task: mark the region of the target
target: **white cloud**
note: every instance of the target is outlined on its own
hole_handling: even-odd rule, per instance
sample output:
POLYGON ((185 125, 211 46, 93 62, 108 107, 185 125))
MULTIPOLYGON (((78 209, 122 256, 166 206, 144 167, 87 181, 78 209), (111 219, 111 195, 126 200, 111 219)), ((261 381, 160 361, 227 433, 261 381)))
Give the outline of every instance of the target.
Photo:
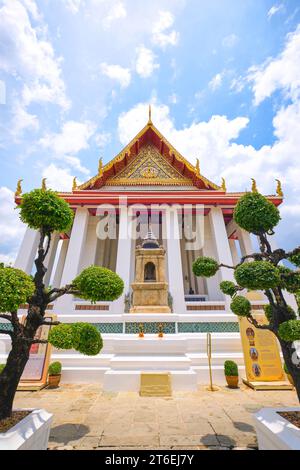
POLYGON ((152 33, 152 42, 162 48, 164 48, 167 46, 174 46, 178 43, 179 39, 179 33, 174 30, 170 30, 174 23, 174 18, 173 14, 169 11, 159 11, 158 15, 158 19, 153 26, 152 33))
POLYGON ((0 39, 2 46, 2 53, 0 57, 0 70, 20 78, 24 82, 23 93, 24 104, 28 105, 33 102, 49 102, 57 104, 63 108, 68 108, 69 104, 65 91, 65 85, 62 78, 61 63, 61 59, 56 56, 52 44, 47 40, 44 24, 40 22, 39 27, 34 28, 31 24, 27 9, 24 5, 30 8, 31 13, 38 15, 38 11, 35 3, 33 0, 22 3, 17 0, 3 0, 3 5, 0 11, 0 39))
POLYGON ((55 133, 47 134, 38 142, 45 148, 50 149, 58 156, 62 157, 67 154, 76 154, 83 150, 87 149, 89 146, 89 141, 96 131, 96 125, 89 121, 82 122, 72 121, 68 121, 63 124, 61 133, 55 133))
POLYGON ((277 13, 283 10, 284 9, 284 5, 283 4, 279 4, 277 5, 273 5, 269 10, 267 14, 268 19, 269 19, 277 13))
POLYGON ((8 264, 14 262, 18 249, 23 237, 26 228, 19 218, 19 212, 15 210, 14 195, 13 191, 6 187, 0 187, 0 231, 1 235, 0 244, 0 261, 8 264))
POLYGON ((94 139, 96 144, 99 148, 104 148, 107 144, 111 142, 111 134, 107 132, 103 132, 95 135, 94 139))
POLYGON ((74 14, 78 13, 80 8, 83 3, 83 0, 63 0, 66 7, 69 11, 74 14))
POLYGON ((105 29, 109 29, 114 21, 124 18, 127 16, 127 12, 125 6, 123 2, 118 1, 118 2, 111 6, 106 16, 103 20, 103 25, 105 29))
POLYGON ((262 101, 273 94, 276 90, 281 89, 285 92, 287 96, 293 100, 298 100, 300 88, 300 24, 295 32, 288 34, 286 44, 282 53, 276 59, 270 59, 265 63, 260 66, 252 67, 249 71, 248 79, 252 84, 254 95, 254 101, 255 105, 259 105, 262 101))
POLYGON ((13 117, 12 121, 11 132, 14 137, 18 137, 23 134, 24 131, 29 129, 35 131, 39 130, 39 121, 37 116, 32 114, 28 113, 25 108, 20 102, 16 102, 13 108, 13 117))
MULTIPOLYGON (((59 191, 63 191, 70 192, 72 189, 74 175, 71 174, 69 168, 63 168, 59 167, 52 163, 44 169, 42 174, 43 178, 47 178, 47 187, 59 191)), ((77 182, 80 184, 80 181, 77 182)))
POLYGON ((135 64, 136 72, 143 78, 147 78, 151 76, 155 70, 159 68, 159 64, 155 62, 156 56, 153 52, 153 51, 147 48, 143 45, 140 45, 136 50, 137 55, 136 60, 136 66, 135 64))
POLYGON ((238 36, 235 34, 233 33, 223 38, 222 43, 223 47, 230 48, 234 47, 237 43, 239 40, 238 36))
POLYGON ((108 64, 104 62, 100 65, 100 67, 101 73, 111 79, 118 82, 120 84, 121 88, 127 88, 129 85, 131 81, 131 74, 129 69, 116 64, 108 64))
POLYGON ((209 83, 208 85, 209 87, 212 91, 216 91, 217 89, 221 87, 224 74, 223 75, 223 72, 215 75, 209 83))

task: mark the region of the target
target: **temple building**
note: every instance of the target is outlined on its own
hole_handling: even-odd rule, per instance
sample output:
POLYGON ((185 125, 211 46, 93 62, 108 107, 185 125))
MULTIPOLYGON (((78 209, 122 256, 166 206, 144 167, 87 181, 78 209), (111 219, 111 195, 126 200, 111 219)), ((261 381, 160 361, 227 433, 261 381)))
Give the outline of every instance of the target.
MULTIPOLYGON (((93 264, 106 267, 118 273, 125 282, 124 294, 117 301, 92 303, 66 295, 48 308, 56 313, 62 322, 85 321, 96 324, 104 337, 104 350, 95 358, 88 358, 72 353, 54 351, 53 357, 63 361, 63 377, 65 381, 100 381, 109 390, 136 389, 138 373, 143 370, 169 370, 173 375, 174 389, 194 389, 197 383, 207 381, 206 333, 211 331, 216 355, 213 364, 217 374, 222 370, 224 359, 233 358, 241 364, 242 357, 237 318, 230 311, 228 301, 220 291, 219 284, 221 280, 232 280, 232 270, 222 267, 215 277, 207 279, 194 277, 191 264, 200 256, 209 256, 226 265, 235 265, 241 256, 254 252, 250 235, 236 225, 233 219, 233 210, 242 193, 228 191, 223 178, 220 185, 207 179, 201 172, 199 162, 194 166, 172 146, 154 125, 149 111, 149 119, 146 125, 118 155, 105 165, 100 160, 97 175, 78 187, 74 178, 73 191, 59 194, 75 212, 73 227, 69 233, 58 233, 53 236, 47 259, 46 284, 57 287, 70 283, 84 268, 93 264), (165 336, 161 341, 157 339, 158 328, 162 329, 165 336), (143 340, 138 339, 138 331, 142 326, 145 336, 143 340), (192 231, 193 241, 188 235, 192 231)), ((28 228, 14 265, 28 273, 32 273, 38 242, 38 233, 28 228)), ((276 194, 267 197, 277 207, 282 201, 282 194, 279 188, 276 194)), ((252 302, 254 309, 261 309, 265 301, 258 298, 252 302)), ((16 196, 17 204, 21 196, 16 196)))

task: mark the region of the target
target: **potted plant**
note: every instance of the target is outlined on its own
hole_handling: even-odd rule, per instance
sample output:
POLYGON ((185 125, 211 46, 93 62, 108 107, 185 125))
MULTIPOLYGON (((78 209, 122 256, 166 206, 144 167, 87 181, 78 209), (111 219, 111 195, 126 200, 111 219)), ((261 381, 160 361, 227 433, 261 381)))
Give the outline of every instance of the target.
POLYGON ((48 388, 57 388, 59 385, 61 378, 61 371, 62 367, 61 363, 57 361, 50 364, 48 371, 48 388))
POLYGON ((228 360, 224 362, 224 371, 227 384, 229 388, 238 388, 238 384, 239 378, 238 368, 237 364, 234 361, 228 360))
POLYGON ((33 278, 22 270, 0 263, 0 318, 10 324, 10 329, 0 329, 0 334, 5 334, 11 337, 11 347, 5 366, 0 375, 0 449, 12 449, 41 450, 47 448, 52 415, 43 410, 13 410, 13 404, 16 391, 29 357, 31 346, 35 344, 44 344, 49 341, 54 347, 61 349, 74 349, 86 355, 96 355, 101 351, 103 344, 101 336, 97 328, 89 323, 62 324, 44 319, 48 305, 65 295, 74 295, 93 302, 115 300, 123 293, 124 282, 117 274, 103 267, 91 266, 85 269, 67 285, 57 288, 46 287, 44 279, 47 272, 46 259, 54 232, 65 233, 72 228, 74 213, 67 202, 59 197, 55 192, 47 189, 44 180, 41 188, 22 195, 20 181, 16 193, 16 201, 19 206, 21 220, 40 234, 35 265, 36 270, 33 278), (51 326, 48 341, 36 337, 37 329, 43 325, 51 326), (21 323, 17 312, 22 304, 28 305, 26 323, 21 323))
POLYGON ((288 380, 292 386, 296 386, 294 384, 293 378, 289 372, 287 366, 285 362, 284 361, 283 368, 285 373, 288 379, 288 380))

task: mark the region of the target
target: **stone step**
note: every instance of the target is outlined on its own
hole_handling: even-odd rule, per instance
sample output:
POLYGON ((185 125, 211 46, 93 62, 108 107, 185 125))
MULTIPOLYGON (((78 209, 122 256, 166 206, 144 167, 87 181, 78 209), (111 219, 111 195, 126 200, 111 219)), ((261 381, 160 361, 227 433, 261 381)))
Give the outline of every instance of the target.
POLYGON ((191 360, 185 355, 152 355, 116 355, 110 359, 109 366, 114 370, 136 370, 134 369, 143 370, 167 370, 171 369, 173 370, 188 369, 191 364, 191 360))
MULTIPOLYGON (((133 370, 120 371, 110 370, 104 373, 103 389, 106 391, 116 392, 123 391, 134 391, 139 392, 140 388, 141 371, 133 370)), ((186 371, 168 370, 171 375, 171 387, 173 391, 190 391, 197 390, 197 373, 190 369, 186 371)), ((160 370, 153 370, 153 372, 160 372, 160 370)))

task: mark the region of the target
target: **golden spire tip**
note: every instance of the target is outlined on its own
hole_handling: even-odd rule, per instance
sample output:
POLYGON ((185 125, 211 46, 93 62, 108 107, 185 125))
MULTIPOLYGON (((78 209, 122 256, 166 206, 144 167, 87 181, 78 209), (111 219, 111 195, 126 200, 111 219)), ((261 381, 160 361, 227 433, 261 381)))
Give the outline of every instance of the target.
POLYGON ((152 108, 150 103, 149 105, 149 113, 148 124, 152 124, 152 108))
POLYGON ((15 192, 15 196, 18 197, 22 194, 22 184, 21 184, 23 181, 23 179, 19 179, 17 183, 17 187, 15 192))
POLYGON ((278 196, 282 198, 284 195, 282 189, 282 185, 280 180, 278 179, 274 180, 277 182, 276 193, 278 196))
POLYGON ((47 178, 43 178, 42 181, 42 188, 40 188, 44 191, 48 190, 47 189, 46 182, 47 178))
POLYGON ((256 181, 254 178, 251 178, 252 182, 252 186, 251 189, 253 193, 257 193, 258 191, 256 181))
POLYGON ((75 191, 77 188, 77 180, 75 176, 73 179, 73 182, 72 191, 75 191))
POLYGON ((225 192, 227 191, 225 179, 222 177, 221 189, 225 192))

